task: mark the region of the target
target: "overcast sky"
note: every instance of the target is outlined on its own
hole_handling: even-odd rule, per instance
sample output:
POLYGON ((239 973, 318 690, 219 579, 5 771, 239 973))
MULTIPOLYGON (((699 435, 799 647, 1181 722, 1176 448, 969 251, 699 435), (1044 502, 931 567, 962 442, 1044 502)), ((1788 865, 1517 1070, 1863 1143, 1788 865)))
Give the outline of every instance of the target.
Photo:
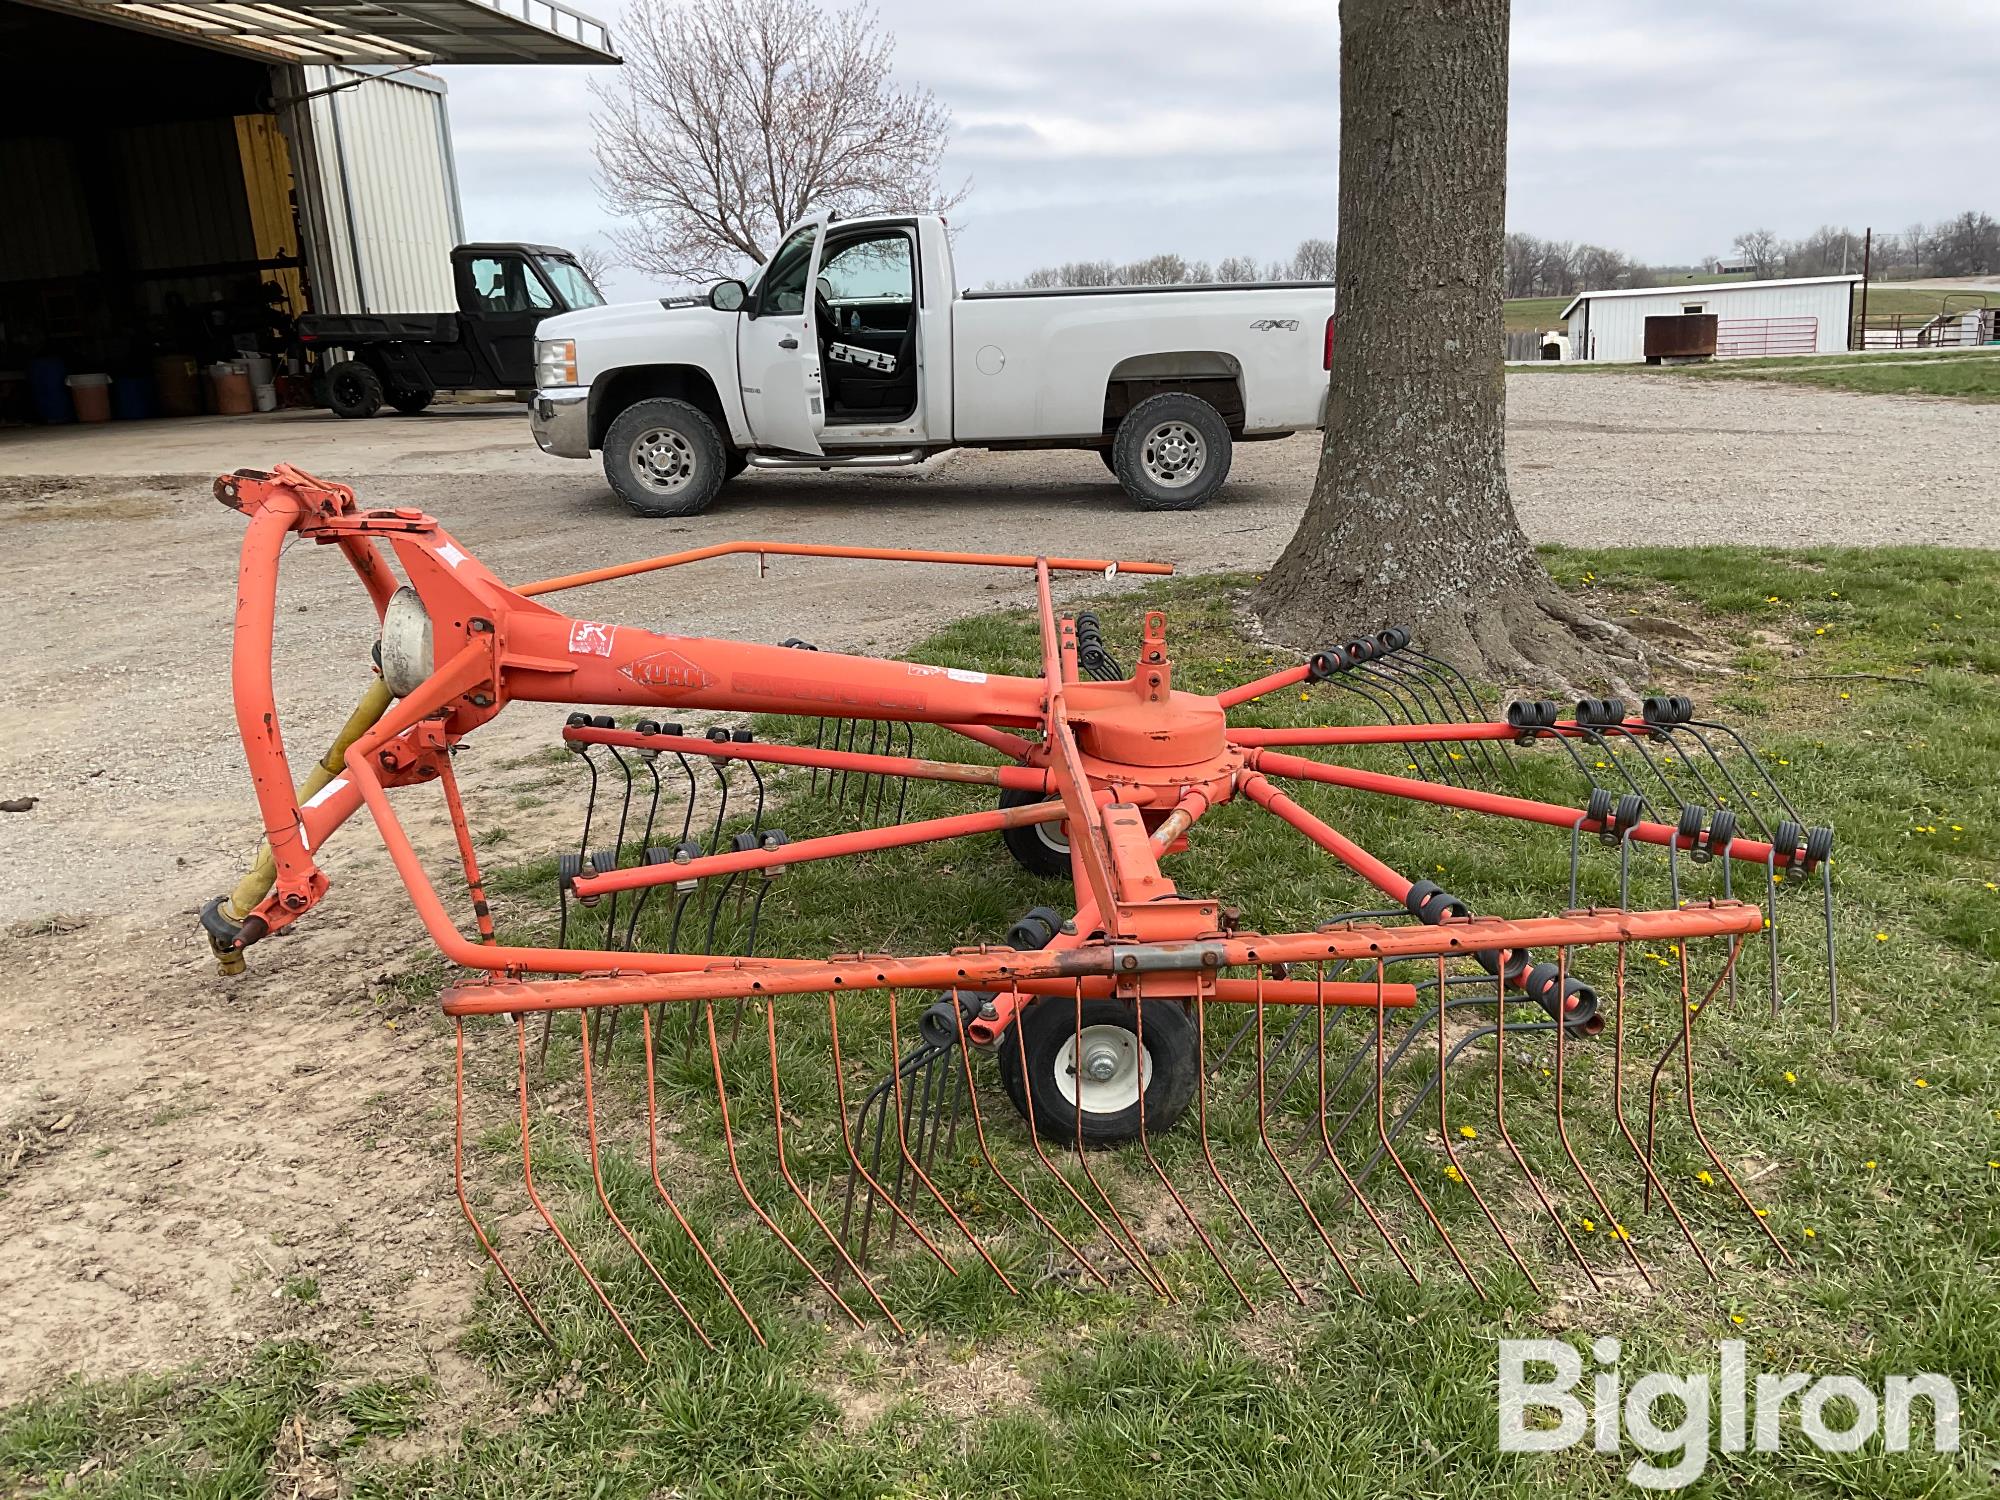
MULTIPOLYGON (((1514 0, 1508 227, 1550 237, 1598 241, 1652 263, 1686 262, 1727 249, 1734 233, 1760 225, 1792 237, 1826 222, 1889 230, 1975 208, 2000 212, 1991 170, 2000 143, 2000 4, 1992 0, 1514 0)), ((1176 250, 1192 258, 1283 257, 1302 237, 1336 232, 1337 0, 1084 0, 879 0, 880 15, 898 39, 898 78, 930 87, 956 116, 946 178, 971 180, 971 195, 954 217, 961 284, 1013 278, 1038 264, 1176 250)), ((445 68, 468 235, 577 245, 598 240, 608 220, 591 187, 589 68, 445 68)), ((627 270, 614 276, 613 295, 645 295, 649 281, 627 270)), ((617 32, 619 0, 580 0, 617 32)))

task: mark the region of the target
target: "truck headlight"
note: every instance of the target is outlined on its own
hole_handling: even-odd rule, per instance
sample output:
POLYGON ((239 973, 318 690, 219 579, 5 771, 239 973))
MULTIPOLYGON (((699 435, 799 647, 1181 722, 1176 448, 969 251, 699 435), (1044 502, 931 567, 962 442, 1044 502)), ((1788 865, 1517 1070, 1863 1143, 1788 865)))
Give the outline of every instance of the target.
POLYGON ((536 384, 538 388, 577 385, 577 365, 574 340, 557 339, 536 341, 536 384))

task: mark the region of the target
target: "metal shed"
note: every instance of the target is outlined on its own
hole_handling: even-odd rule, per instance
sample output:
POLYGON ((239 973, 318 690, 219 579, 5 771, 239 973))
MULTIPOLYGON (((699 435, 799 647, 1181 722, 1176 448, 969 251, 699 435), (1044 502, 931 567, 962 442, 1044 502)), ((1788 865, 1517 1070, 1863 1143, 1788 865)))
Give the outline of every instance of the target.
POLYGON ((70 371, 138 368, 167 349, 201 360, 305 311, 352 313, 434 312, 455 305, 449 250, 463 235, 443 80, 422 70, 427 63, 617 63, 605 26, 554 0, 0 0, 0 93, 9 103, 0 131, 0 372, 58 360, 70 371))
POLYGON ((1858 275, 1834 276, 1597 291, 1580 294, 1563 310, 1575 359, 1636 363, 1645 359, 1647 318, 1715 317, 1715 358, 1836 352, 1849 349, 1858 275))

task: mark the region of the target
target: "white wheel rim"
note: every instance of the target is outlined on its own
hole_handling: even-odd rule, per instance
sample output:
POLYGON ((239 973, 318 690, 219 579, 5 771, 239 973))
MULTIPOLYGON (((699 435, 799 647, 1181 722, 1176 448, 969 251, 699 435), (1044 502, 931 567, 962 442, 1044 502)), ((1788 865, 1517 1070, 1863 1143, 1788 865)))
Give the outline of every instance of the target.
POLYGON ((1142 1087, 1150 1084, 1152 1061, 1149 1048, 1142 1053, 1137 1034, 1119 1025, 1102 1024, 1085 1027, 1066 1039, 1055 1061, 1055 1082, 1065 1101, 1084 1114, 1112 1114, 1137 1105, 1142 1087))
POLYGON ((1159 424, 1146 435, 1141 449, 1141 463, 1149 479, 1164 488, 1179 488, 1193 483, 1205 469, 1206 445, 1201 434, 1188 423, 1176 419, 1159 424))
POLYGON ((683 434, 670 429, 652 429, 643 433, 634 441, 631 452, 633 471, 643 485, 654 493, 673 494, 685 488, 692 482, 695 471, 695 456, 691 445, 683 434))
POLYGON ((1066 825, 1062 820, 1034 825, 1037 838, 1042 845, 1053 852, 1067 858, 1070 852, 1070 843, 1066 831, 1066 825))

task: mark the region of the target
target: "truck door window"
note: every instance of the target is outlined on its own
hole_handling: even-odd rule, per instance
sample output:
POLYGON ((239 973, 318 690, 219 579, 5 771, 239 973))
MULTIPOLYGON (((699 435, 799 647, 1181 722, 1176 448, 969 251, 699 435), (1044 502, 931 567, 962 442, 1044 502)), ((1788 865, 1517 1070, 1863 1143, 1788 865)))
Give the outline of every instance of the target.
POLYGON ((818 231, 817 226, 809 225, 799 230, 784 242, 768 264, 755 290, 758 314, 796 315, 804 311, 807 274, 810 268, 811 253, 818 231))
POLYGON ((913 281, 909 240, 902 233, 852 242, 836 250, 822 265, 821 276, 828 299, 837 309, 867 303, 907 306, 913 299, 913 281))
POLYGON ((471 272, 474 290, 489 313, 512 313, 555 309, 554 298, 522 256, 479 256, 471 261, 471 272))

